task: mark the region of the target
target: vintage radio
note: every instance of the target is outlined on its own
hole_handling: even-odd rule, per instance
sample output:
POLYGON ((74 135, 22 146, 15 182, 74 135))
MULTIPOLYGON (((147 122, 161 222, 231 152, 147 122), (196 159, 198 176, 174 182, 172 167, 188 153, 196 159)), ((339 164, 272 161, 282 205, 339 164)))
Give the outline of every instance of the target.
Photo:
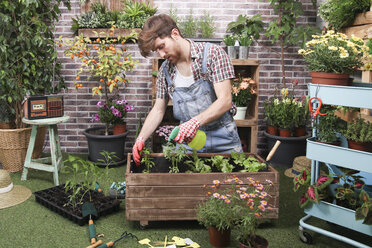
POLYGON ((25 118, 30 119, 40 119, 45 118, 60 117, 64 115, 63 104, 63 96, 57 95, 48 95, 44 96, 34 96, 28 97, 24 104, 24 110, 25 118))

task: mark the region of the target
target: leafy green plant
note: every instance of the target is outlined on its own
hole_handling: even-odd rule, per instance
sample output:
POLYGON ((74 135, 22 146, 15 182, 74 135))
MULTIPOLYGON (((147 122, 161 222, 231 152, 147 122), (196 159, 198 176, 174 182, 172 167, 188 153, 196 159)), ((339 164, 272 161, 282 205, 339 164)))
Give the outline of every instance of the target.
POLYGON ((343 121, 338 117, 334 115, 334 113, 336 109, 332 106, 326 105, 322 105, 322 113, 328 113, 325 115, 321 116, 320 115, 317 123, 315 123, 315 127, 316 127, 318 131, 317 136, 318 141, 324 142, 327 143, 337 143, 339 139, 336 132, 340 132, 345 126, 345 122, 343 121))
POLYGON ((360 194, 359 195, 359 199, 362 204, 356 209, 355 216, 356 220, 363 220, 363 224, 372 225, 372 200, 369 195, 366 191, 362 190, 360 194))
POLYGON ((199 157, 198 156, 197 151, 194 149, 193 148, 192 155, 192 160, 189 160, 185 162, 191 169, 192 170, 187 172, 205 173, 209 173, 212 171, 210 166, 205 163, 205 160, 199 157))
POLYGON ((259 162, 255 157, 251 156, 249 156, 247 157, 245 153, 240 153, 233 151, 231 153, 232 160, 233 159, 235 164, 244 168, 239 172, 257 172, 266 168, 266 164, 264 163, 259 162))
POLYGON ((260 15, 254 15, 253 17, 249 17, 245 15, 239 15, 237 19, 237 21, 230 22, 228 25, 227 31, 232 33, 238 37, 238 40, 241 46, 248 46, 252 43, 253 39, 257 40, 260 36, 260 34, 264 29, 264 24, 260 15))
POLYGON ((174 8, 172 3, 171 3, 169 11, 169 15, 175 22, 178 27, 180 26, 181 21, 177 14, 178 11, 177 8, 174 8))
POLYGON ((151 169, 155 164, 152 157, 148 156, 153 152, 148 148, 146 147, 145 146, 141 152, 141 154, 142 160, 141 158, 141 163, 145 165, 145 169, 141 172, 146 173, 150 173, 151 169))
POLYGON ((165 148, 164 153, 164 157, 171 162, 171 167, 169 171, 169 173, 178 173, 179 171, 178 164, 184 160, 187 157, 186 150, 187 149, 182 146, 180 146, 176 147, 173 143, 169 143, 167 147, 165 148))
POLYGON ((80 17, 76 19, 78 26, 78 28, 106 28, 111 27, 113 20, 113 16, 112 18, 111 12, 107 11, 105 6, 103 3, 99 2, 94 2, 91 6, 92 10, 85 13, 80 17))
POLYGON ((153 8, 148 4, 150 3, 142 2, 137 2, 130 0, 125 0, 124 5, 123 12, 118 16, 117 27, 122 28, 142 28, 145 22, 149 17, 154 15, 157 11, 157 8, 153 8))
POLYGON ((234 46, 235 44, 235 40, 236 42, 237 38, 235 35, 225 35, 223 39, 223 40, 227 47, 228 46, 234 46))
POLYGON ((189 14, 183 19, 181 20, 180 25, 181 33, 182 33, 184 37, 197 37, 198 25, 197 17, 196 19, 193 15, 193 11, 191 8, 189 14))
POLYGON ((341 130, 341 132, 347 139, 350 139, 357 142, 372 142, 372 123, 369 122, 359 117, 360 118, 357 118, 355 122, 348 122, 346 128, 347 129, 341 130))
POLYGON ((214 167, 215 167, 220 171, 225 173, 232 172, 234 168, 234 165, 229 163, 229 158, 227 158, 221 155, 215 155, 217 156, 212 156, 210 159, 210 161, 214 167))
POLYGON ((10 122, 14 123, 16 128, 22 128, 26 125, 21 121, 24 116, 22 103, 27 95, 41 95, 47 93, 58 93, 61 89, 65 87, 63 79, 61 75, 61 63, 57 61, 57 52, 54 40, 55 23, 57 23, 60 15, 62 3, 70 9, 70 1, 60 0, 53 1, 51 0, 16 1, 0 0, 0 18, 1 22, 0 43, 0 83, 1 93, 0 97, 3 103, 7 105, 10 112, 10 122))
POLYGON ((203 13, 203 14, 199 19, 198 24, 202 38, 212 38, 216 29, 216 27, 214 23, 214 19, 205 9, 203 13))
POLYGON ((338 31, 342 28, 348 25, 352 24, 356 16, 356 14, 364 12, 369 10, 371 4, 370 0, 328 0, 322 3, 321 3, 318 10, 318 14, 324 21, 328 23, 328 26, 338 31))

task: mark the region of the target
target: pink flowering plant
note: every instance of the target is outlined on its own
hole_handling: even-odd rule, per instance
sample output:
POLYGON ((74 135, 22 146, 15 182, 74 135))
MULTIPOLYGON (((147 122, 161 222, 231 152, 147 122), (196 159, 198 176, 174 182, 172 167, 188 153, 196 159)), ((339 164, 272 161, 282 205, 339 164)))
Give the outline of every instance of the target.
POLYGON ((252 95, 256 94, 256 84, 254 80, 248 77, 243 78, 239 77, 240 78, 235 78, 231 80, 232 88, 232 100, 234 104, 238 107, 248 107, 249 104, 252 98, 252 95))
POLYGON ((203 186, 211 190, 206 193, 207 199, 197 207, 197 218, 200 223, 207 227, 214 226, 220 229, 235 229, 238 233, 237 238, 240 242, 255 247, 256 231, 263 218, 272 208, 269 203, 269 199, 271 196, 268 192, 273 185, 273 183, 269 180, 262 182, 256 180, 250 177, 242 179, 236 176, 234 176, 222 182, 218 180, 214 180, 212 185, 208 187, 207 185, 203 186))
POLYGON ((98 113, 96 113, 93 117, 93 121, 99 121, 103 123, 105 123, 106 129, 106 136, 108 133, 108 127, 111 125, 119 124, 123 124, 125 123, 125 119, 127 112, 135 110, 134 109, 134 107, 129 104, 127 100, 123 99, 121 100, 112 100, 107 102, 103 101, 98 101, 97 103, 97 107, 99 107, 98 113))
POLYGON ((176 126, 170 125, 163 125, 165 126, 161 126, 155 131, 156 133, 159 137, 163 137, 162 142, 162 144, 166 144, 168 141, 169 136, 172 131, 175 127, 176 126))

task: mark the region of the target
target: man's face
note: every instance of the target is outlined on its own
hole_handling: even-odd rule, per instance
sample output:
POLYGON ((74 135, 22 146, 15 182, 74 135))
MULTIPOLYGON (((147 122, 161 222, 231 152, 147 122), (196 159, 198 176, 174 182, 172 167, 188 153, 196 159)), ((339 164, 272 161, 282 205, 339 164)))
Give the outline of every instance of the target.
POLYGON ((159 37, 155 39, 154 46, 154 50, 158 53, 161 58, 167 59, 173 63, 177 62, 179 58, 179 53, 177 48, 178 46, 176 40, 171 37, 159 38, 159 37))

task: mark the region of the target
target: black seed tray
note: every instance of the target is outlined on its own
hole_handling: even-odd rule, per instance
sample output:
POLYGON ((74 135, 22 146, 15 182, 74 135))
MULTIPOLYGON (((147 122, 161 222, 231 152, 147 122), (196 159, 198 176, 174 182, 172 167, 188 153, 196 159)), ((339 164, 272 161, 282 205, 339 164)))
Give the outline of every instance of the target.
MULTIPOLYGON (((33 193, 35 196, 37 202, 53 211, 74 222, 82 226, 83 225, 88 223, 88 219, 82 217, 82 213, 81 209, 82 205, 80 205, 74 209, 71 204, 67 204, 69 200, 69 194, 65 192, 64 185, 59 185, 54 187, 35 192, 33 193)), ((95 207, 97 211, 98 217, 107 215, 114 212, 118 211, 120 207, 120 201, 116 199, 113 199, 98 192, 91 189, 91 202, 95 207)), ((87 193, 83 200, 84 203, 89 201, 89 197, 87 193)))

